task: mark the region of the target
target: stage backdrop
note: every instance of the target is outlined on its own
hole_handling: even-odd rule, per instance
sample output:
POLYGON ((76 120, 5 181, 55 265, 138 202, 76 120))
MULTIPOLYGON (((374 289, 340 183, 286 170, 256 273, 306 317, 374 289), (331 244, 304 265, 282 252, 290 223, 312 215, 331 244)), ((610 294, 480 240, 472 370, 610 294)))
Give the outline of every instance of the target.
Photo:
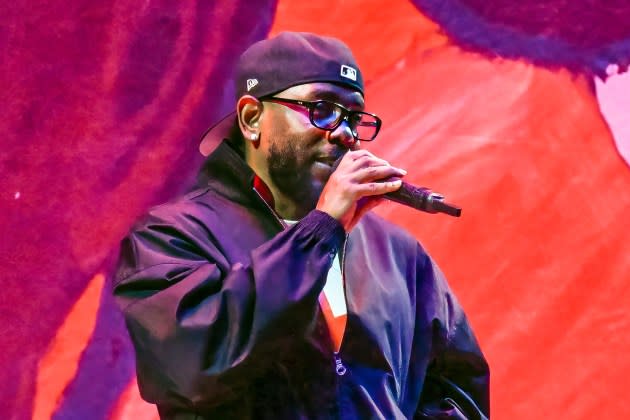
POLYGON ((368 149, 409 171, 410 182, 431 187, 463 207, 462 218, 422 214, 388 202, 377 213, 411 230, 441 265, 471 319, 492 370, 492 417, 498 419, 600 419, 630 417, 622 390, 630 373, 628 291, 630 276, 630 169, 618 150, 630 150, 626 136, 630 132, 624 92, 605 81, 610 62, 622 73, 628 65, 629 8, 620 0, 594 9, 590 1, 539 1, 517 6, 507 1, 358 0, 306 2, 288 1, 71 1, 12 0, 0 6, 0 203, 1 313, 0 341, 0 417, 10 419, 156 419, 156 409, 138 398, 133 353, 124 325, 111 297, 111 274, 120 240, 145 210, 188 189, 202 160, 196 146, 203 129, 231 109, 233 90, 229 83, 236 58, 250 43, 283 30, 311 31, 341 37, 354 51, 367 79, 366 104, 385 121, 381 136, 368 149))

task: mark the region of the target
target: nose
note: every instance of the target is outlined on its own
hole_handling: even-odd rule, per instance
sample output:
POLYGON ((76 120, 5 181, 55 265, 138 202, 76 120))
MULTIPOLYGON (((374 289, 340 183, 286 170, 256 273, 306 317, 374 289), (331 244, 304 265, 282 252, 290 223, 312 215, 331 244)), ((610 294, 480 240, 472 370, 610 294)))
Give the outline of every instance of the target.
POLYGON ((336 143, 349 149, 353 148, 357 142, 352 133, 352 131, 347 121, 344 119, 339 126, 329 133, 328 140, 333 143, 336 143))

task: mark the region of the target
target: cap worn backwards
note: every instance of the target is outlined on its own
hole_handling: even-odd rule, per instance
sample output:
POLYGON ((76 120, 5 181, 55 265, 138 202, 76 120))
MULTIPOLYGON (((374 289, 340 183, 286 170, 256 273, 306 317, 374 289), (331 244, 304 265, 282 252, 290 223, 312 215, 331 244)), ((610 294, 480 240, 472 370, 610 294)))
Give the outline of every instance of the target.
MULTIPOLYGON (((339 84, 364 94, 363 77, 349 48, 340 40, 330 37, 301 32, 283 32, 274 37, 259 41, 253 44, 241 55, 237 65, 236 76, 236 100, 247 94, 259 98, 271 95, 297 85, 308 83, 323 82, 339 84)), ((208 155, 221 138, 225 136, 227 128, 233 124, 225 124, 225 120, 234 121, 227 117, 205 133, 200 144, 201 154, 208 155)))
POLYGON ((268 96, 296 85, 315 82, 328 82, 341 84, 363 93, 363 78, 350 49, 342 42, 337 39, 308 33, 284 32, 275 37, 257 42, 248 48, 241 56, 237 66, 236 89, 237 99, 246 94, 258 97, 268 96))

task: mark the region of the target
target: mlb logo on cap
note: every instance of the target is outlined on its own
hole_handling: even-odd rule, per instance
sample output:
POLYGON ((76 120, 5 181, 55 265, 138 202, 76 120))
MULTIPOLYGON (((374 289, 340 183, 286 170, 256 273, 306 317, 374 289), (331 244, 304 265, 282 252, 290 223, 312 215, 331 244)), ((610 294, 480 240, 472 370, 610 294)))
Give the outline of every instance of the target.
POLYGON ((357 73, 356 69, 346 65, 341 65, 341 70, 340 74, 341 76, 352 80, 355 81, 357 80, 357 73))

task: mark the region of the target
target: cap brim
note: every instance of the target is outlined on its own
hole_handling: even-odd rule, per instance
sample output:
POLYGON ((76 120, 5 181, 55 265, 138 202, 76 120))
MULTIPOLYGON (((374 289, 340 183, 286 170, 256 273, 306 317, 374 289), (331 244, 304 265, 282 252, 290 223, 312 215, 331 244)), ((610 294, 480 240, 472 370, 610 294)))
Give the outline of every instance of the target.
POLYGON ((207 129, 202 136, 200 141, 199 148, 200 153, 204 156, 210 155, 215 148, 220 144, 222 140, 228 137, 235 121, 236 116, 236 112, 234 111, 220 120, 215 124, 207 129))

